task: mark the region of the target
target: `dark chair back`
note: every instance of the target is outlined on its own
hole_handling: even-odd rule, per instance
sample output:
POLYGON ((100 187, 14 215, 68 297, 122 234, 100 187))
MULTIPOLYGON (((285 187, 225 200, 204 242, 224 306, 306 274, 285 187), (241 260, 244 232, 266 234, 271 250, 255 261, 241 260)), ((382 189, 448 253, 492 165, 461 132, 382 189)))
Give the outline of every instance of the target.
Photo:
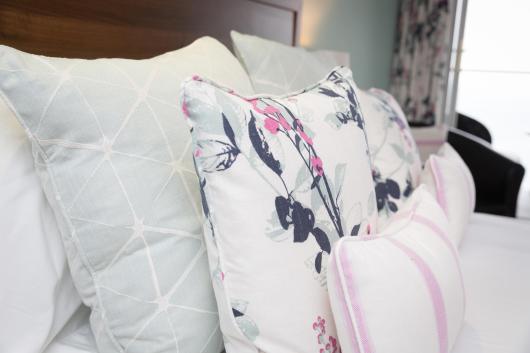
POLYGON ((487 127, 478 121, 468 116, 458 112, 457 117, 457 129, 466 132, 482 139, 491 144, 492 142, 492 137, 487 127))
POLYGON ((474 179, 476 190, 476 204, 475 211, 512 217, 516 217, 517 202, 519 190, 525 173, 524 167, 520 164, 494 151, 486 141, 471 134, 450 127, 448 134, 448 141, 460 155, 469 168, 474 179))

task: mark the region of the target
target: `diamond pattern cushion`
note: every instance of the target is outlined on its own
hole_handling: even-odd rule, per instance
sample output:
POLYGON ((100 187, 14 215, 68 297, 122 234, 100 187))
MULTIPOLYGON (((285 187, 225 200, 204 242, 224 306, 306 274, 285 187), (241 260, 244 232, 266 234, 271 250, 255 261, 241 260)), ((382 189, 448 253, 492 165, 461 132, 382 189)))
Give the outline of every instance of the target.
POLYGON ((50 58, 28 54, 6 47, 0 47, 0 92, 24 126, 32 143, 37 170, 58 220, 75 284, 84 302, 92 309, 91 324, 100 352, 140 352, 219 353, 223 347, 202 234, 198 187, 191 157, 189 132, 177 102, 180 80, 194 73, 200 73, 235 87, 243 92, 252 91, 248 79, 237 61, 224 46, 210 38, 202 38, 186 48, 147 60, 104 59, 88 60, 50 58))
POLYGON ((207 216, 204 228, 226 349, 228 353, 256 353, 260 352, 291 353, 338 352, 338 347, 326 289, 327 261, 333 243, 338 239, 373 232, 377 214, 363 119, 359 111, 350 70, 341 68, 331 72, 325 79, 304 90, 281 97, 261 96, 244 97, 199 78, 186 82, 182 92, 182 101, 192 129, 194 154, 203 195, 203 209, 207 216))
POLYGON ((281 95, 302 89, 318 81, 339 64, 328 56, 322 55, 318 52, 312 52, 300 47, 294 47, 255 36, 238 33, 237 31, 231 31, 231 37, 235 53, 247 70, 256 93, 276 94, 281 95))

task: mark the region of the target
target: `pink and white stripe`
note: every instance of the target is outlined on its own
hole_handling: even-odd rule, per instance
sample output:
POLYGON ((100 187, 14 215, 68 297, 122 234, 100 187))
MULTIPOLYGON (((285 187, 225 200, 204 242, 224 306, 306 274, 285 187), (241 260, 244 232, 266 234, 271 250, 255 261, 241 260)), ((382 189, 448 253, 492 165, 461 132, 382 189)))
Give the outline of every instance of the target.
POLYGON ((448 236, 447 218, 437 201, 423 187, 416 190, 401 211, 392 218, 387 226, 390 233, 368 237, 351 237, 341 239, 333 249, 327 275, 333 279, 328 284, 331 302, 343 353, 392 353, 404 351, 411 353, 423 353, 427 352, 448 353, 455 341, 464 316, 465 300, 463 279, 457 250, 448 236), (398 335, 389 335, 390 330, 401 330, 398 335))

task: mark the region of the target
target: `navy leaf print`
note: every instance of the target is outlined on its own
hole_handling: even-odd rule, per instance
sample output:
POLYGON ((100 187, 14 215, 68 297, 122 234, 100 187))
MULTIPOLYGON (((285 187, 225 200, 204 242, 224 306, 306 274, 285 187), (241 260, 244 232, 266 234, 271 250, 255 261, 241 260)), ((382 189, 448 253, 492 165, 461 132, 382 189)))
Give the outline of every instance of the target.
POLYGON ((408 177, 406 180, 406 187, 404 191, 403 192, 403 196, 406 198, 410 196, 413 190, 412 183, 410 179, 408 177))
POLYGON ((377 205, 378 211, 382 210, 384 208, 386 200, 388 196, 387 192, 386 191, 386 186, 384 182, 379 182, 381 183, 377 183, 375 189, 377 201, 377 205))
POLYGON ((204 180, 200 181, 200 190, 202 205, 203 211, 205 216, 208 217, 209 217, 209 208, 206 197, 204 189, 206 184, 206 179, 202 179, 204 180))
POLYGON ((300 145, 301 139, 299 135, 295 135, 295 146, 298 150, 300 149, 300 145))
POLYGON ((234 132, 231 126, 224 113, 222 113, 223 121, 223 125, 224 131, 226 135, 234 147, 237 147, 237 144, 236 144, 234 132))
POLYGON ((200 157, 202 160, 203 169, 205 172, 222 171, 230 168, 235 161, 240 152, 238 148, 229 143, 218 140, 203 140, 198 145, 205 155, 200 157))
POLYGON ((237 318, 238 317, 240 317, 244 315, 243 313, 236 309, 232 308, 233 314, 233 316, 237 318))
POLYGON ((386 187, 390 196, 391 196, 394 198, 399 198, 400 196, 400 190, 399 186, 397 182, 391 179, 387 179, 386 182, 386 187))
MULTIPOLYGON (((209 212, 209 207, 207 201, 207 199, 205 193, 206 179, 204 178, 201 180, 199 177, 199 182, 200 190, 201 200, 203 211, 204 214, 206 218, 209 218, 210 213, 209 212)), ((195 170, 197 175, 201 175, 197 172, 197 164, 195 160, 195 158, 193 158, 193 162, 195 170)))
POLYGON ((391 179, 382 180, 378 173, 373 180, 376 181, 375 191, 376 193, 378 212, 385 208, 385 204, 391 212, 396 212, 398 208, 396 204, 390 200, 390 196, 394 199, 399 199, 401 194, 399 186, 397 182, 391 179))
POLYGON ((311 189, 314 189, 318 184, 321 178, 320 174, 319 176, 318 174, 314 179, 311 185, 311 189))
POLYGON ((329 75, 328 79, 332 81, 336 87, 338 87, 341 93, 337 93, 333 88, 330 89, 321 87, 318 89, 319 93, 323 94, 329 97, 343 99, 348 103, 349 109, 344 112, 338 112, 334 115, 340 123, 347 124, 351 121, 357 124, 357 126, 363 131, 365 123, 360 111, 354 88, 349 81, 343 78, 337 71, 329 75))
POLYGON ((318 227, 315 227, 312 231, 313 236, 314 236, 316 241, 320 247, 324 252, 329 253, 331 252, 331 245, 327 235, 326 234, 323 230, 318 227))
POLYGON ((351 236, 355 236, 358 235, 360 228, 361 224, 356 224, 358 225, 355 225, 352 229, 350 233, 351 236))
POLYGON ((289 226, 289 225, 293 223, 291 217, 291 207, 290 203, 288 199, 282 196, 278 196, 275 200, 275 205, 277 214, 281 225, 283 229, 287 230, 289 226))
MULTIPOLYGON (((210 225, 210 229, 212 237, 215 237, 215 232, 210 217, 210 213, 208 204, 205 192, 206 180, 207 179, 199 179, 200 193, 201 197, 201 201, 203 212, 210 225)), ((195 159, 193 159, 195 169, 197 172, 197 168, 196 164, 195 159)))
POLYGON ((283 174, 282 173, 280 162, 276 160, 270 151, 269 146, 264 137, 262 130, 256 126, 256 119, 251 111, 251 118, 248 124, 249 134, 250 139, 253 146, 258 155, 263 162, 274 172, 279 175, 283 174))
POLYGON ((316 257, 315 260, 315 269, 317 273, 320 273, 321 271, 322 260, 323 252, 319 252, 316 257))
POLYGON ((332 90, 323 87, 319 87, 318 89, 319 93, 320 93, 333 98, 341 97, 340 94, 337 93, 332 90))
POLYGON ((294 229, 294 242, 302 242, 306 241, 310 233, 313 229, 315 221, 314 215, 311 209, 303 207, 301 203, 296 200, 293 204, 293 209, 292 214, 294 229))

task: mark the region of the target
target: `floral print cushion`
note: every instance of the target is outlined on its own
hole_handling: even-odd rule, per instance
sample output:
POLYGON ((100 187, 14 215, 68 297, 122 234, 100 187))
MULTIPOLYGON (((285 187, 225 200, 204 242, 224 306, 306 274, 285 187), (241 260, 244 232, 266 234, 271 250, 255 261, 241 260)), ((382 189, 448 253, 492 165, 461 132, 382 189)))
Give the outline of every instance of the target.
POLYGON ((336 68, 322 81, 304 90, 281 97, 260 96, 244 97, 199 77, 191 78, 182 87, 181 104, 192 130, 192 148, 199 180, 205 218, 204 227, 209 260, 227 353, 287 352, 310 353, 339 351, 326 287, 328 258, 333 244, 340 238, 373 233, 376 221, 376 201, 364 128, 365 124, 355 93, 350 69, 336 68))
POLYGON ((410 196, 414 188, 418 185, 421 172, 421 162, 418 150, 403 112, 398 104, 390 94, 382 90, 373 88, 367 91, 357 90, 362 111, 366 120, 366 131, 372 163, 372 172, 375 185, 380 222, 385 223, 391 215, 397 212, 404 200, 410 196))

